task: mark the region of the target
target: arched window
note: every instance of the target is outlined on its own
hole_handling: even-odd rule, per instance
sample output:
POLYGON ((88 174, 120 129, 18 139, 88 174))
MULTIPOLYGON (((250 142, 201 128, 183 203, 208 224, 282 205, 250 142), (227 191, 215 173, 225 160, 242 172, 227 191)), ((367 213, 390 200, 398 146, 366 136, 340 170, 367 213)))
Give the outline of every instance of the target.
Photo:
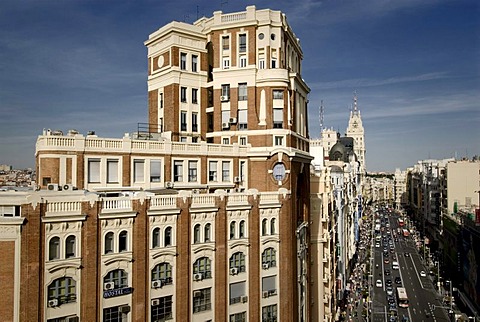
POLYGON ((127 231, 121 231, 119 235, 119 252, 127 251, 127 238, 128 234, 127 231))
POLYGON ((156 227, 152 232, 152 248, 160 247, 160 228, 156 227))
POLYGON ((76 237, 73 235, 71 235, 67 237, 65 244, 65 258, 71 258, 75 257, 76 251, 76 237))
POLYGON ((240 271, 238 272, 244 272, 246 271, 245 260, 245 256, 243 252, 235 252, 230 258, 230 268, 236 268, 240 271))
POLYGON ((211 239, 211 224, 209 223, 207 223, 204 228, 204 240, 205 242, 209 242, 211 239))
POLYGON ((235 238, 236 222, 234 221, 233 220, 230 224, 230 239, 235 239, 235 238))
POLYGON ((204 279, 211 278, 211 262, 209 258, 207 257, 201 257, 195 261, 193 268, 193 273, 196 274, 202 274, 202 278, 204 279))
POLYGON ((275 218, 272 218, 270 224, 270 234, 272 235, 276 234, 276 222, 275 218))
POLYGON ((70 277, 63 277, 54 280, 48 287, 48 301, 53 300, 57 300, 57 306, 65 303, 76 302, 76 282, 70 277))
POLYGON ((275 249, 271 248, 266 248, 262 254, 262 264, 267 265, 269 266, 267 267, 276 267, 276 253, 275 249))
POLYGON ((49 242, 49 260, 53 260, 61 258, 60 257, 60 238, 56 236, 54 237, 52 237, 49 242))
POLYGON ((267 234, 267 219, 263 219, 262 222, 262 236, 266 236, 267 234))
POLYGON ((104 283, 114 283, 114 287, 115 289, 128 287, 128 276, 125 270, 120 269, 116 269, 109 272, 104 278, 104 283))
POLYGON ((171 227, 167 227, 165 230, 164 235, 164 246, 171 246, 172 244, 172 229, 171 227))
POLYGON ((239 238, 245 238, 245 222, 243 219, 241 222, 240 220, 239 227, 239 238))
POLYGON ((200 224, 196 224, 194 227, 194 243, 200 243, 200 224))
POLYGON ((165 286, 167 284, 172 284, 173 280, 172 279, 172 267, 169 263, 165 262, 158 264, 152 269, 151 273, 151 277, 152 281, 156 281, 161 280, 165 286))
POLYGON ((112 253, 113 253, 114 249, 114 236, 113 232, 108 232, 105 236, 104 249, 105 247, 105 254, 112 253))

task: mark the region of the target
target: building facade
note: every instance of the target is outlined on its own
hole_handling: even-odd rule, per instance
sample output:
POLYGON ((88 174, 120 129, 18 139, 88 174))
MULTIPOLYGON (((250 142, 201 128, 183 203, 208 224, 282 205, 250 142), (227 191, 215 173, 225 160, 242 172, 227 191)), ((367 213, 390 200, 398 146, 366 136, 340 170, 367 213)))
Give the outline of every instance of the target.
POLYGON ((145 42, 148 52, 148 122, 138 127, 138 131, 119 139, 98 137, 94 132, 83 135, 75 131, 62 132, 46 130, 38 137, 36 148, 37 192, 1 192, 0 204, 9 210, 1 218, 0 242, 6 251, 1 267, 7 267, 0 277, 9 291, 8 301, 17 305, 2 307, 2 315, 17 321, 45 320, 56 321, 309 321, 311 315, 310 296, 310 163, 307 110, 308 87, 301 77, 301 61, 303 57, 299 41, 288 24, 285 15, 278 11, 259 10, 250 5, 244 12, 225 14, 220 12, 191 24, 172 22, 153 32, 145 42), (11 270, 19 273, 12 279, 11 270))

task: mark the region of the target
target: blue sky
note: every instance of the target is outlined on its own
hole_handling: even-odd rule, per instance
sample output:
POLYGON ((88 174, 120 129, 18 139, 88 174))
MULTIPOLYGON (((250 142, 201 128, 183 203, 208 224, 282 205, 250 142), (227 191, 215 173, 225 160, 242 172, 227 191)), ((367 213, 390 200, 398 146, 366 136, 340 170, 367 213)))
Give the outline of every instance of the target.
POLYGON ((423 159, 480 155, 480 2, 475 0, 393 0, 291 1, 283 0, 250 2, 239 0, 194 1, 184 0, 97 1, 77 0, 1 0, 0 6, 0 164, 10 164, 16 168, 33 167, 36 138, 44 128, 68 130, 76 129, 83 133, 94 129, 99 136, 119 138, 126 132, 134 132, 138 122, 147 122, 147 53, 143 43, 150 34, 172 20, 191 22, 202 16, 210 17, 217 10, 228 12, 244 11, 246 6, 255 4, 258 10, 268 8, 283 11, 302 45, 304 55, 302 75, 312 90, 309 99, 310 137, 319 137, 319 107, 322 99, 325 107, 324 126, 345 132, 354 91, 358 91, 358 104, 366 131, 367 171, 394 171, 397 167, 403 169, 423 159))

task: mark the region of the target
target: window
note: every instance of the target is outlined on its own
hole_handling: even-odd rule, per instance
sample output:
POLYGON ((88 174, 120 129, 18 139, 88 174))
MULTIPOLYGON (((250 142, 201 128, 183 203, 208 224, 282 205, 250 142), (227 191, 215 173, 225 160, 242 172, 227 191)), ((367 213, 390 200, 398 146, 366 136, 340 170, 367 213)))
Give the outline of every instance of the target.
POLYGON ((239 238, 245 238, 245 222, 243 219, 241 222, 240 220, 239 229, 239 238))
POLYGON ((76 282, 70 277, 64 277, 53 280, 48 287, 48 300, 57 300, 59 305, 72 302, 76 302, 76 282))
POLYGON ((246 322, 246 312, 241 312, 239 313, 231 314, 229 320, 229 322, 246 322))
POLYGON ((60 238, 58 237, 52 237, 49 242, 49 260, 53 260, 61 258, 60 257, 60 238))
POLYGON ((156 227, 152 232, 152 248, 160 247, 160 228, 156 227))
POLYGON ((72 235, 71 235, 67 237, 65 245, 65 258, 71 258, 75 257, 76 251, 76 237, 72 235))
POLYGON ((235 239, 235 238, 236 222, 234 221, 233 220, 230 224, 230 239, 235 239))
POLYGON ((134 160, 134 182, 138 183, 142 183, 144 182, 144 178, 145 164, 144 160, 134 160))
POLYGON ((227 182, 230 181, 230 162, 228 161, 223 161, 222 164, 222 180, 223 182, 227 182))
POLYGON ((88 183, 100 183, 100 160, 98 159, 89 159, 88 162, 88 183))
POLYGON ((277 294, 276 293, 276 277, 275 275, 273 276, 263 277, 262 280, 262 292, 268 292, 268 296, 277 294))
POLYGON ((269 268, 270 267, 276 267, 276 250, 270 247, 264 250, 262 254, 262 264, 267 264, 269 268))
POLYGON ((185 87, 181 87, 180 90, 180 94, 181 102, 186 103, 187 101, 187 88, 185 87))
POLYGON ((172 244, 172 227, 167 227, 164 232, 164 247, 171 246, 172 244))
POLYGON ((242 34, 240 35, 239 36, 239 52, 241 53, 245 53, 246 51, 246 34, 242 34))
POLYGON ((157 264, 152 270, 151 273, 151 279, 152 281, 156 281, 160 280, 166 285, 168 285, 173 283, 172 274, 172 266, 168 263, 166 262, 165 262, 157 264))
POLYGON ((21 213, 21 207, 17 205, 18 206, 11 205, 13 206, 5 205, 4 206, 0 206, 0 216, 7 217, 20 217, 21 213))
POLYGON ((274 108, 273 111, 273 128, 283 128, 283 109, 281 108, 274 108))
POLYGON ((273 99, 279 99, 283 100, 283 90, 273 90, 273 99))
POLYGON ((226 145, 230 144, 230 138, 228 137, 223 137, 222 140, 222 144, 226 145))
POLYGON ((104 278, 104 283, 109 283, 113 282, 114 284, 114 288, 116 289, 128 287, 128 276, 126 272, 124 270, 120 269, 116 269, 109 272, 104 278))
POLYGON ((120 306, 113 306, 115 307, 110 307, 103 309, 103 322, 119 322, 123 321, 127 319, 127 314, 120 311, 120 306))
POLYGON ((197 182, 197 161, 188 161, 188 181, 191 182, 197 182))
POLYGON ((263 48, 262 48, 258 50, 258 69, 265 69, 265 53, 263 48))
POLYGON ((247 110, 245 109, 241 109, 243 110, 238 110, 238 129, 241 130, 247 130, 248 126, 247 110))
POLYGON ((183 182, 183 161, 181 160, 175 160, 174 163, 174 182, 183 182))
POLYGON ((211 288, 204 288, 206 289, 196 290, 194 291, 193 304, 193 313, 201 312, 211 310, 211 288))
POLYGON ((276 49, 272 49, 271 52, 271 67, 272 69, 277 68, 277 53, 276 49))
POLYGON ((242 137, 244 136, 240 137, 239 138, 239 144, 242 145, 246 145, 247 143, 247 137, 242 137))
POLYGON ((127 248, 128 242, 127 238, 128 234, 127 231, 121 231, 119 235, 119 252, 127 251, 128 247, 127 248))
MULTIPOLYGON (((246 161, 240 161, 240 165, 239 170, 240 179, 243 183, 246 179, 246 161)), ((245 143, 246 145, 246 142, 245 143)))
POLYGON ((151 308, 151 321, 162 321, 173 320, 172 303, 172 295, 168 296, 157 298, 158 302, 157 301, 158 305, 152 305, 151 308))
POLYGON ((180 127, 181 131, 187 131, 187 112, 185 111, 181 111, 181 122, 180 127))
POLYGON ((119 182, 119 178, 118 173, 119 169, 118 167, 119 163, 118 160, 107 160, 107 183, 117 183, 119 182))
POLYGON ((192 113, 192 132, 198 132, 198 113, 192 113))
POLYGON ((207 223, 204 228, 204 240, 205 242, 209 242, 211 239, 211 224, 209 223, 207 223))
POLYGON ((245 286, 246 282, 245 281, 241 282, 235 283, 230 284, 230 288, 229 286, 230 292, 230 304, 240 303, 241 301, 242 296, 244 296, 246 292, 245 290, 246 288, 245 286))
POLYGON ((241 69, 242 68, 247 67, 247 56, 245 55, 240 55, 239 60, 241 69))
POLYGON ((210 161, 209 164, 209 181, 213 181, 216 182, 217 180, 217 161, 210 161))
POLYGON ((192 72, 197 72, 198 58, 198 56, 196 55, 192 55, 192 72))
POLYGON ((163 107, 164 101, 163 97, 163 93, 159 93, 159 108, 162 109, 163 107))
POLYGON ((245 272, 246 270, 245 261, 245 257, 244 253, 240 252, 236 252, 238 253, 234 253, 230 258, 230 268, 236 268, 240 271, 238 272, 245 272))
POLYGON ((266 236, 268 234, 267 231, 267 219, 263 219, 262 222, 262 236, 266 236))
POLYGON ((223 36, 222 39, 222 49, 225 50, 229 50, 229 36, 223 36))
POLYGON ((200 243, 200 224, 196 224, 194 227, 194 234, 193 238, 194 240, 194 244, 199 243, 200 243))
POLYGON ((207 279, 212 277, 211 272, 211 262, 209 258, 207 257, 201 257, 195 261, 193 268, 193 273, 196 274, 202 274, 203 279, 207 279))
POLYGON ((275 136, 274 139, 274 145, 277 146, 282 146, 284 145, 283 141, 284 137, 282 136, 275 136))
POLYGON ((228 99, 230 98, 230 85, 228 84, 222 84, 221 87, 221 93, 222 97, 224 97, 228 99))
POLYGON ((105 248, 104 251, 105 254, 113 253, 114 249, 114 239, 113 241, 114 236, 113 232, 109 232, 105 235, 104 248, 105 248))
POLYGON ((159 160, 151 160, 150 163, 150 182, 160 182, 161 180, 161 161, 159 160))
POLYGON ((276 222, 275 218, 272 218, 270 224, 270 234, 272 235, 276 234, 276 222))
POLYGON ((186 70, 187 58, 187 54, 185 53, 181 53, 180 56, 180 66, 181 70, 186 70))
POLYGON ((275 303, 274 305, 270 305, 262 307, 262 322, 277 322, 277 306, 275 303))
POLYGON ((247 83, 241 83, 239 84, 238 85, 238 99, 239 101, 243 101, 247 100, 247 83))
POLYGON ((192 90, 192 103, 194 104, 198 104, 198 89, 194 88, 192 90))
POLYGON ((223 64, 222 62, 223 69, 229 69, 230 65, 230 58, 228 57, 223 57, 222 60, 223 64))

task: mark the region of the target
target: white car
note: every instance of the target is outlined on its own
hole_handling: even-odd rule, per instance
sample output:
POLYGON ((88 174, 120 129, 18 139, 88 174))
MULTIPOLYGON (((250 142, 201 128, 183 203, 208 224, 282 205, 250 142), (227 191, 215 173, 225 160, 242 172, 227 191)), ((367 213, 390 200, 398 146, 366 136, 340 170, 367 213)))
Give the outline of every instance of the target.
POLYGON ((383 287, 383 284, 381 280, 379 278, 376 282, 376 287, 380 287, 379 288, 383 287))
POLYGON ((426 277, 426 275, 425 271, 422 270, 420 273, 421 278, 422 277, 426 277))

